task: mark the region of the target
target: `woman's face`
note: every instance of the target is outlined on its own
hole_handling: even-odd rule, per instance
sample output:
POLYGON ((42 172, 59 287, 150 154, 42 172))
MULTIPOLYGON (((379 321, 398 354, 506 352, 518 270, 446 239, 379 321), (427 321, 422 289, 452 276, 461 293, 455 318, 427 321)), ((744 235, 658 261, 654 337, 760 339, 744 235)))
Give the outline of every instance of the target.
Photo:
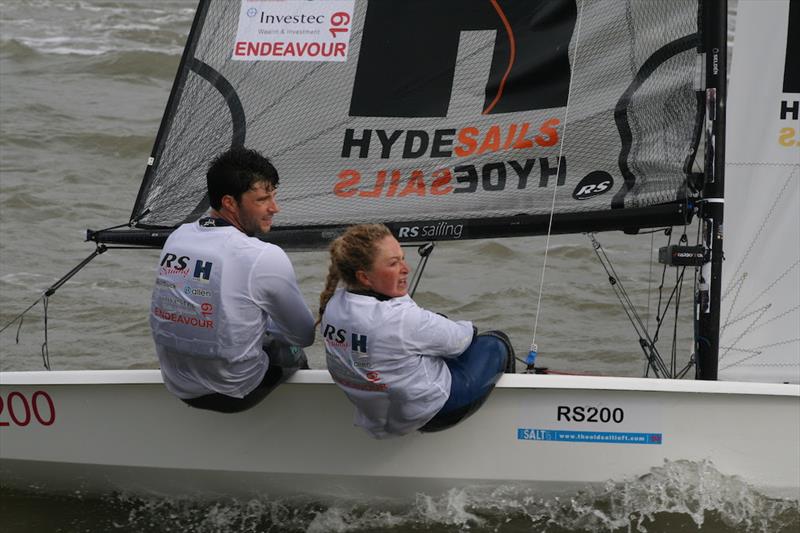
POLYGON ((374 291, 390 297, 397 297, 406 295, 408 291, 408 275, 410 271, 404 257, 404 253, 398 241, 392 236, 387 236, 376 243, 377 255, 369 271, 358 271, 357 275, 361 284, 374 291))

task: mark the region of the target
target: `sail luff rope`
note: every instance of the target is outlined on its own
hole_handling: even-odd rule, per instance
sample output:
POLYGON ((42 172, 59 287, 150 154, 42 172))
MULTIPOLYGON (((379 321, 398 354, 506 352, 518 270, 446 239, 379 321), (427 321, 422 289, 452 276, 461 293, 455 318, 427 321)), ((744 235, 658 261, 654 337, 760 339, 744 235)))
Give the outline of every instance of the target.
POLYGON ((547 260, 553 221, 556 197, 562 161, 563 148, 566 137, 568 118, 568 114, 572 92, 574 78, 577 65, 583 9, 583 1, 581 0, 579 7, 578 19, 577 20, 575 49, 573 63, 573 67, 570 74, 570 80, 564 116, 564 127, 561 141, 559 149, 558 161, 556 173, 556 184, 553 191, 544 255, 539 287, 532 339, 531 342, 531 352, 535 357, 536 347, 536 336, 540 312, 545 273, 547 265, 547 260))

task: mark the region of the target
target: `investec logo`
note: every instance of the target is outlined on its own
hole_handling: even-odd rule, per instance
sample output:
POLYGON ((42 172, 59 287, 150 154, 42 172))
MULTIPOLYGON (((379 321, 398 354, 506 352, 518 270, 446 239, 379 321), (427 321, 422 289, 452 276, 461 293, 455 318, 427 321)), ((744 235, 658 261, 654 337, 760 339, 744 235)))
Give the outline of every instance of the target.
MULTIPOLYGON (((300 25, 315 24, 320 25, 324 23, 325 19, 325 15, 318 14, 316 15, 301 14, 291 15, 273 15, 261 10, 259 22, 263 24, 274 24, 286 25, 291 24, 300 25)), ((251 12, 255 9, 251 8, 247 13, 250 17, 251 12)))

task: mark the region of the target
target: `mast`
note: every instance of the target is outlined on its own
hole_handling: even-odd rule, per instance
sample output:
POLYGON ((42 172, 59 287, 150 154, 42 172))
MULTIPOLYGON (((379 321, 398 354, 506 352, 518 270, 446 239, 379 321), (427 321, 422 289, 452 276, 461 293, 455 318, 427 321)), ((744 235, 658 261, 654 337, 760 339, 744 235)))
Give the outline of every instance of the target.
POLYGON ((696 379, 716 381, 718 366, 721 282, 723 251, 724 174, 725 164, 725 109, 727 74, 727 0, 707 0, 702 3, 702 24, 705 54, 706 112, 705 179, 699 216, 703 219, 702 243, 705 253, 706 261, 702 267, 698 292, 696 296, 697 316, 697 331, 695 346, 697 356, 696 379))

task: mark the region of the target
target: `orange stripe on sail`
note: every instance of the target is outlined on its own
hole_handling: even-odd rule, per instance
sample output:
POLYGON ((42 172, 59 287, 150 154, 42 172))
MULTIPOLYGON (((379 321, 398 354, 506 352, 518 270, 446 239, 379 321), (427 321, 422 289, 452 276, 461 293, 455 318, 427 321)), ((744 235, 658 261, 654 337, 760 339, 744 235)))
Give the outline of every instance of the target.
POLYGON ((500 17, 506 29, 509 40, 510 48, 510 54, 508 66, 500 82, 496 96, 493 100, 482 113, 484 115, 489 114, 499 101, 502 95, 505 84, 514 63, 516 54, 516 46, 513 31, 502 9, 497 2, 497 0, 489 0, 500 17))

